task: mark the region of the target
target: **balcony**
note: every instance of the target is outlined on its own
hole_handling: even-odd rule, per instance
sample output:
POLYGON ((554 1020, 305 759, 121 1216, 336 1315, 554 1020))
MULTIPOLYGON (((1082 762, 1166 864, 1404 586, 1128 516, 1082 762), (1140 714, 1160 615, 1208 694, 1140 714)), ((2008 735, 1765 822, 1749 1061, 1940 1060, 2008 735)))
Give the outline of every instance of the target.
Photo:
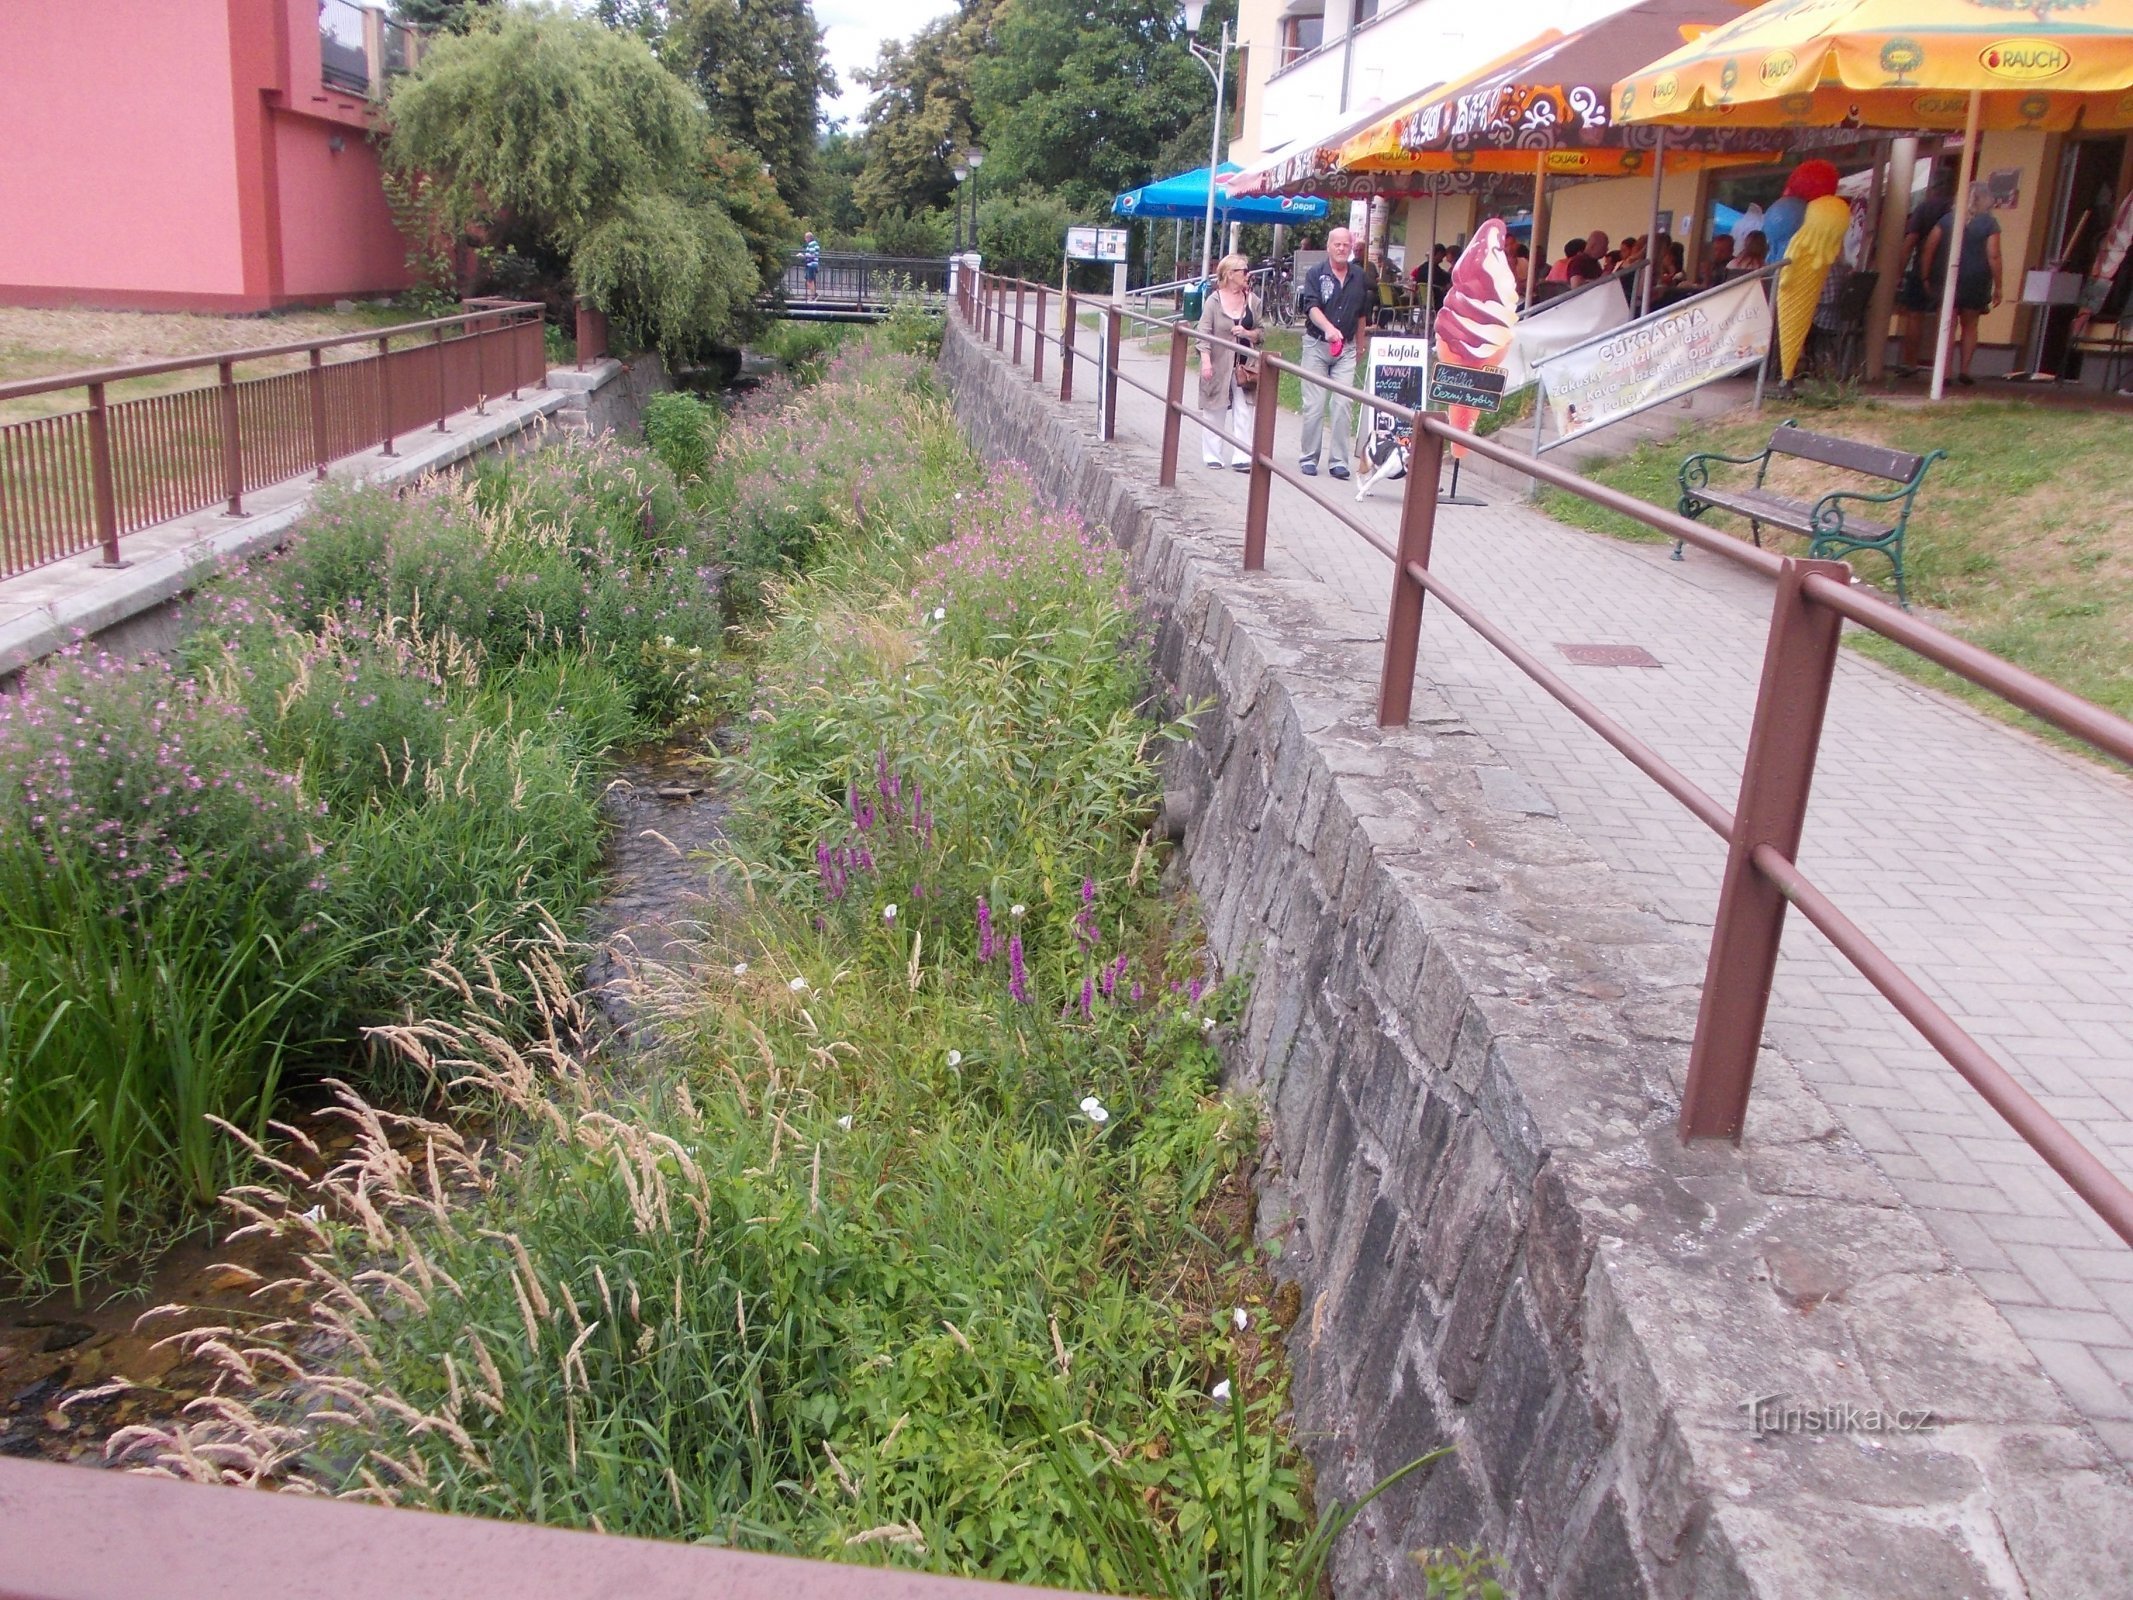
POLYGON ((382 101, 391 78, 412 70, 419 54, 420 33, 384 16, 381 11, 347 0, 320 0, 318 16, 322 85, 328 89, 382 101))

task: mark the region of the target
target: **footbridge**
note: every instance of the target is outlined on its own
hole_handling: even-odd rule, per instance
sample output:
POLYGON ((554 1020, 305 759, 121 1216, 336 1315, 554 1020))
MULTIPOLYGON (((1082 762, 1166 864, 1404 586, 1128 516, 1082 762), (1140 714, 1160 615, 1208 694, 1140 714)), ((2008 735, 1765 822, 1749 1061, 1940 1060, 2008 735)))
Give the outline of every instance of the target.
POLYGON ((758 309, 773 317, 802 321, 875 322, 884 319, 895 306, 914 302, 934 313, 946 309, 950 266, 949 259, 852 253, 822 253, 814 284, 808 282, 804 255, 792 253, 776 287, 757 297, 758 309))

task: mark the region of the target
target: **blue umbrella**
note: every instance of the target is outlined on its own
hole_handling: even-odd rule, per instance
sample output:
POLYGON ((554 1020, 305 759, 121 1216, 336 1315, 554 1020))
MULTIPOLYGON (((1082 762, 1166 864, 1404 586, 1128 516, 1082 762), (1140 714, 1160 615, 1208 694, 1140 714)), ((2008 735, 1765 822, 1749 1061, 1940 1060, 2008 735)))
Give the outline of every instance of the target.
MULTIPOLYGON (((1113 214, 1126 217, 1196 219, 1205 216, 1208 202, 1208 169, 1203 166, 1115 196, 1113 214)), ((1329 208, 1323 199, 1309 196, 1267 196, 1231 199, 1217 183, 1214 199, 1217 214, 1232 222, 1300 223, 1324 218, 1329 208)), ((1218 169, 1218 177, 1234 177, 1241 169, 1236 163, 1225 163, 1218 169)))

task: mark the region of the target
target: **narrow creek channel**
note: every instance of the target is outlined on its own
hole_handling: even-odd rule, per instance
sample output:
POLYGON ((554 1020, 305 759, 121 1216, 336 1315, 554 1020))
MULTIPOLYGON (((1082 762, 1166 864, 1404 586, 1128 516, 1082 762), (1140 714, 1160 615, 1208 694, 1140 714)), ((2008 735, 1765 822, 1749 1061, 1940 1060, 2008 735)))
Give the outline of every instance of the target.
MULTIPOLYGON (((261 1286, 302 1276, 293 1248, 259 1236, 223 1243, 229 1224, 218 1217, 213 1233, 200 1227, 163 1253, 143 1281, 117 1291, 90 1288, 79 1305, 66 1291, 36 1300, 0 1300, 0 1455, 100 1466, 110 1436, 128 1426, 169 1424, 225 1376, 212 1360, 188 1359, 171 1336, 216 1324, 236 1329, 301 1310, 301 1293, 259 1292, 261 1286)), ((723 840, 727 810, 694 740, 642 746, 624 756, 601 804, 608 823, 607 891, 589 917, 583 980, 605 1023, 627 1041, 643 1027, 635 1005, 642 973, 694 965, 699 935, 719 905, 710 869, 698 856, 723 840)), ((317 1103, 286 1106, 279 1114, 306 1132, 331 1159, 353 1144, 345 1124, 317 1103)))

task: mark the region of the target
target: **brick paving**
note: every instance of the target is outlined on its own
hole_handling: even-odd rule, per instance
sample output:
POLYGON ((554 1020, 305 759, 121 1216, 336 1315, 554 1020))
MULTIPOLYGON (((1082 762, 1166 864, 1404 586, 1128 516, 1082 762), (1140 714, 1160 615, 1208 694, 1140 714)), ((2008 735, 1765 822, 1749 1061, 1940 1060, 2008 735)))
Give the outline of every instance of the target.
MULTIPOLYGON (((1845 650, 1841 656, 1800 860, 1810 876, 2116 1172, 2133 1172, 2133 785, 1845 650)), ((1804 919, 1790 918, 1767 1031, 2010 1323, 2121 1462, 2133 1463, 2133 1250, 2117 1239, 1804 919)), ((1518 488, 1469 473, 1462 483, 1491 504, 1439 510, 1433 563, 1446 580, 1729 807, 1734 804, 1769 619, 1768 582, 1712 557, 1614 541, 1560 525, 1523 505, 1518 488), (1555 648, 1562 643, 1640 644, 1660 660, 1659 669, 1571 666, 1555 648)), ((1521 776, 1504 803, 1553 808, 1692 938, 1709 930, 1725 855, 1720 841, 1442 608, 1427 607, 1420 671, 1521 776)), ((1319 580, 1362 637, 1381 635, 1390 587, 1390 563, 1288 486, 1274 486, 1268 566, 1319 580)), ((1203 469, 1190 422, 1180 448, 1179 489, 1212 526, 1242 525, 1246 475, 1203 469)), ((1153 459, 1161 423, 1158 403, 1126 387, 1118 411, 1120 441, 1153 459)), ((1386 483, 1360 508, 1364 520, 1390 542, 1396 531, 1400 485, 1386 483)), ((1129 373, 1160 388, 1162 362, 1129 352, 1129 373)), ((1278 450, 1294 460, 1297 419, 1282 414, 1278 450)), ((1077 408, 1094 395, 1094 367, 1079 367, 1077 408)))

